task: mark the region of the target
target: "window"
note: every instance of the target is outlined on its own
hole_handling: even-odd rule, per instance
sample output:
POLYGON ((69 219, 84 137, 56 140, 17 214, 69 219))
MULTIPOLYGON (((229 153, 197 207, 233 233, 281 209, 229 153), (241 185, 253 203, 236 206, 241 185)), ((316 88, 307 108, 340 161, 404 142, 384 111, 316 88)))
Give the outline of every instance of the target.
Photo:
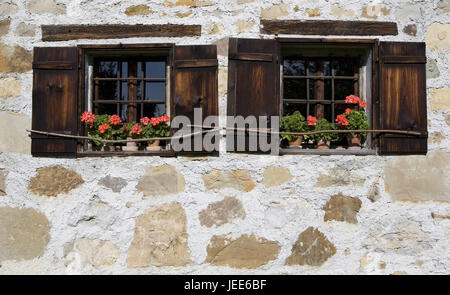
MULTIPOLYGON (((87 85, 85 92, 85 106, 84 111, 89 111, 97 115, 116 115, 120 117, 122 122, 118 125, 109 127, 119 129, 129 123, 142 125, 142 133, 149 137, 157 137, 159 136, 148 134, 144 131, 144 125, 140 124, 140 119, 146 117, 151 118, 166 115, 170 117, 170 101, 169 97, 170 85, 169 50, 163 50, 129 51, 117 50, 106 52, 102 49, 86 50, 85 57, 85 74, 87 85)), ((116 151, 129 150, 124 143, 117 143, 113 145, 99 145, 94 142, 86 140, 83 145, 83 152, 98 151, 116 151)), ((139 151, 150 150, 145 142, 132 143, 132 151, 139 151)), ((159 141, 151 150, 161 151, 169 148, 168 141, 159 141)), ((118 134, 107 138, 113 140, 126 140, 125 131, 122 135, 118 134)), ((92 128, 86 126, 85 134, 91 136, 92 128)), ((93 136, 102 137, 101 133, 93 136)), ((143 136, 136 136, 137 139, 143 136)))
MULTIPOLYGON (((170 125, 166 125, 163 133, 146 135, 143 139, 143 132, 134 138, 142 141, 138 149, 116 149, 119 144, 126 148, 125 143, 119 143, 113 148, 99 150, 95 145, 95 141, 80 137, 91 136, 85 122, 79 122, 84 112, 94 113, 96 117, 117 115, 121 122, 112 125, 126 129, 124 125, 133 122, 146 125, 139 120, 144 117, 159 117, 166 114, 170 117, 181 115, 193 118, 194 108, 201 108, 204 117, 217 116, 218 112, 217 70, 218 67, 216 45, 187 45, 179 46, 172 44, 112 44, 108 45, 80 45, 76 47, 34 47, 33 102, 32 129, 41 132, 32 134, 32 155, 37 156, 59 156, 82 157, 88 156, 143 155, 173 156, 180 152, 171 149, 169 140, 163 140, 155 149, 147 145, 153 143, 145 138, 166 137, 173 133, 170 125)), ((109 140, 123 140, 129 134, 119 131, 103 137, 99 133, 94 136, 109 140)), ((212 152, 201 149, 189 151, 191 153, 212 152)), ((93 129, 100 131, 109 129, 104 127, 93 129)), ((120 121, 115 116, 111 123, 120 121)), ((160 121, 168 122, 165 116, 160 121)))
MULTIPOLYGON (((364 107, 367 119, 362 116, 364 129, 376 129, 368 135, 363 149, 358 151, 350 149, 352 142, 347 145, 339 136, 329 150, 316 150, 312 148, 314 139, 319 147, 317 138, 304 138, 302 148, 285 148, 283 144, 279 154, 355 154, 359 155, 376 154, 425 154, 427 149, 425 65, 426 60, 424 43, 407 42, 381 42, 377 40, 363 39, 285 38, 267 39, 251 39, 229 38, 229 47, 227 115, 233 117, 241 116, 245 118, 249 116, 279 117, 299 111, 304 118, 310 115, 328 121, 325 130, 336 128, 328 123, 335 123, 336 118, 345 123, 340 115, 347 111, 346 96, 353 94, 359 97, 363 103, 354 105, 354 110, 364 107)), ((246 151, 264 152, 264 147, 259 144, 248 145, 249 133, 246 137, 246 151)), ((233 143, 229 135, 227 139, 227 147, 233 147, 233 143)), ((281 22, 288 27, 292 21, 281 22)), ((261 128, 273 126, 272 122, 268 119, 269 125, 261 128)), ((285 30, 282 34, 293 34, 285 30)))

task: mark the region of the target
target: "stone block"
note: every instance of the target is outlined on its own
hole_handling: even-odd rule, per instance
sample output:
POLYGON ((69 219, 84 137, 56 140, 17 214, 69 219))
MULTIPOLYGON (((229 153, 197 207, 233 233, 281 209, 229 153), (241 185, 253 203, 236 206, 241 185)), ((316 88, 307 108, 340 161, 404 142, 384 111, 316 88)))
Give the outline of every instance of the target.
POLYGON ((55 197, 60 194, 66 194, 83 184, 84 182, 80 175, 73 171, 61 166, 51 166, 37 169, 37 175, 32 178, 28 186, 28 190, 33 193, 37 195, 51 197, 55 197))
POLYGON ((331 196, 330 200, 326 203, 322 209, 325 210, 324 221, 329 221, 333 220, 337 221, 346 222, 354 224, 358 223, 357 215, 361 207, 362 203, 360 199, 339 194, 331 196))
POLYGON ((200 224, 207 227, 220 226, 238 219, 245 219, 246 214, 242 204, 238 199, 231 197, 227 197, 221 201, 213 203, 208 205, 208 207, 200 212, 199 215, 200 224))
POLYGON ((178 203, 171 203, 152 208, 140 216, 135 219, 136 224, 134 238, 128 251, 127 263, 128 267, 133 268, 146 267, 151 265, 158 266, 184 266, 191 263, 188 245, 188 235, 186 231, 186 215, 182 206, 178 203))
POLYGON ((207 249, 207 257, 205 262, 218 266, 228 266, 234 268, 239 268, 254 269, 266 264, 277 258, 280 251, 280 247, 278 243, 274 241, 270 241, 253 235, 243 235, 236 239, 233 239, 226 236, 213 236, 207 249))
POLYGON ((0 72, 7 72, 5 73, 15 72, 22 73, 30 71, 32 68, 32 52, 25 49, 17 45, 9 46, 5 44, 0 42, 0 72))
POLYGON ((286 4, 282 4, 278 5, 273 5, 272 7, 265 9, 261 9, 261 19, 276 19, 285 17, 289 15, 287 11, 287 9, 286 4))
POLYGON ((28 135, 29 135, 25 130, 31 128, 31 119, 25 115, 9 112, 0 111, 0 126, 3 126, 0 129, 0 152, 11 153, 16 153, 31 154, 31 141, 28 135))
POLYGON ((17 79, 13 78, 3 78, 5 79, 0 79, 0 99, 9 98, 20 95, 21 93, 21 85, 17 79))
POLYGON ((334 245, 328 240, 324 234, 317 229, 312 227, 308 227, 305 231, 300 234, 297 240, 292 247, 291 251, 291 255, 286 259, 286 265, 301 265, 320 266, 328 260, 332 256, 336 253, 336 249, 334 245))
POLYGON ((266 187, 270 187, 279 186, 286 182, 290 181, 293 178, 289 170, 283 167, 271 166, 270 166, 266 168, 266 169, 263 176, 262 184, 266 186, 266 187))
POLYGON ((426 156, 421 156, 415 155, 400 157, 395 157, 388 160, 384 169, 384 174, 385 190, 390 196, 393 201, 450 201, 450 153, 442 150, 431 152, 426 156))
POLYGON ((234 189, 247 192, 252 190, 256 185, 250 174, 248 170, 240 170, 226 171, 214 170, 209 173, 205 175, 203 175, 203 179, 206 189, 209 190, 227 188, 234 188, 234 189))
POLYGON ((31 13, 38 14, 53 14, 57 15, 62 14, 66 14, 66 5, 62 3, 60 3, 54 0, 37 0, 33 1, 29 1, 27 5, 28 9, 31 13))
POLYGON ((141 177, 136 187, 137 191, 142 193, 146 196, 163 196, 171 194, 176 194, 184 191, 185 187, 185 181, 184 176, 177 171, 173 166, 167 164, 162 166, 152 167, 154 166, 148 168, 144 176, 141 177))
POLYGON ((51 225, 45 215, 31 208, 22 208, 0 207, 0 262, 7 260, 28 260, 39 257, 43 254, 50 239, 50 231, 51 225))

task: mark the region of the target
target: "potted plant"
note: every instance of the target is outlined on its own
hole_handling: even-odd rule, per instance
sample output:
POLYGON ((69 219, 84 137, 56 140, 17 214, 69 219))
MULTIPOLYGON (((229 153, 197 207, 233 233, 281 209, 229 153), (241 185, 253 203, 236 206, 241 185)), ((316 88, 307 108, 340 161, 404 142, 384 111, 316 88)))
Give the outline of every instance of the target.
MULTIPOLYGON (((122 131, 127 135, 126 139, 129 140, 140 138, 142 133, 142 127, 139 123, 133 122, 129 122, 122 127, 122 131)), ((136 151, 140 150, 136 142, 131 142, 131 141, 126 143, 126 146, 123 147, 122 150, 127 151, 136 151)))
MULTIPOLYGON (((122 122, 121 118, 117 115, 113 115, 109 117, 108 121, 111 128, 110 127, 111 138, 115 140, 119 140, 124 138, 124 134, 121 125, 120 125, 122 122)), ((122 147, 120 144, 114 144, 114 148, 116 151, 120 151, 122 147)))
MULTIPOLYGON (((110 116, 108 115, 95 115, 87 111, 82 114, 81 118, 81 122, 86 123, 86 126, 88 137, 105 139, 106 140, 112 139, 112 133, 110 127, 108 123, 110 116)), ((97 150, 109 150, 110 146, 98 141, 93 140, 93 144, 94 142, 93 148, 97 150)))
MULTIPOLYGON (((140 122, 144 125, 143 128, 143 138, 162 137, 166 137, 170 136, 170 125, 166 123, 171 119, 166 115, 158 117, 154 117, 150 119, 147 117, 141 118, 140 122)), ((160 140, 152 140, 148 141, 146 149, 149 150, 161 150, 160 144, 160 140)))
MULTIPOLYGON (((333 133, 317 133, 319 134, 314 134, 311 136, 316 142, 316 148, 319 149, 329 149, 332 141, 338 141, 340 137, 339 134, 333 133)), ((336 130, 336 125, 327 121, 326 119, 321 119, 317 121, 315 126, 314 131, 329 130, 336 130)))
MULTIPOLYGON (((369 128, 368 119, 364 108, 366 105, 366 103, 361 101, 360 98, 354 95, 346 96, 346 102, 348 103, 357 104, 352 108, 347 108, 344 114, 338 115, 336 119, 337 123, 339 129, 344 130, 365 130, 369 128)), ((368 133, 352 133, 354 132, 346 134, 346 137, 348 145, 348 149, 361 149, 361 144, 365 139, 368 133)))
MULTIPOLYGON (((280 123, 280 132, 306 132, 308 128, 307 123, 304 118, 299 111, 295 111, 293 114, 282 117, 280 123)), ((304 136, 302 135, 295 135, 281 134, 282 140, 286 140, 289 142, 289 146, 294 147, 300 147, 302 143, 304 136)))

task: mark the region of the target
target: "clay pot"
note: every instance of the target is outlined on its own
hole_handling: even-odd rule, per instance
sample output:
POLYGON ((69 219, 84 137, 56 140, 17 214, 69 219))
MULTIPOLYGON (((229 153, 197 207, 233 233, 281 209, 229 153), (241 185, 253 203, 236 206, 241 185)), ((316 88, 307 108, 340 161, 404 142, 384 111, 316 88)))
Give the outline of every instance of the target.
POLYGON ((303 136, 299 136, 297 139, 289 142, 289 146, 296 147, 302 146, 301 145, 303 140, 303 136))
POLYGON ((105 144, 101 147, 101 151, 114 151, 115 149, 114 145, 109 143, 110 144, 105 144))
MULTIPOLYGON (((136 142, 128 142, 125 144, 127 145, 122 148, 123 151, 138 151, 139 148, 136 142)), ((132 139, 131 137, 127 137, 127 140, 131 140, 132 139)))
POLYGON ((361 135, 359 134, 355 134, 353 135, 350 133, 346 135, 347 142, 348 146, 348 149, 352 149, 357 150, 361 149, 361 135))
POLYGON ((329 149, 330 147, 330 142, 329 140, 321 139, 319 140, 318 140, 316 149, 329 149))
POLYGON ((160 140, 155 140, 153 141, 149 141, 147 146, 146 149, 146 150, 150 151, 148 150, 158 150, 162 149, 160 147, 160 140))

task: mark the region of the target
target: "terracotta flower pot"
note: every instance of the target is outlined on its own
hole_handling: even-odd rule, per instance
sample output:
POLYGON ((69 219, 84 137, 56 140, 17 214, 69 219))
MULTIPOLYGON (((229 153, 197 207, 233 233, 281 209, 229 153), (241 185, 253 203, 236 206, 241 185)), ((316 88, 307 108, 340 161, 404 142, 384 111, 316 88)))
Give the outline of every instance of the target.
POLYGON ((160 140, 156 140, 152 141, 149 141, 147 147, 145 148, 149 151, 150 150, 158 150, 162 149, 160 147, 160 140))
POLYGON ((102 145, 101 150, 102 151, 114 151, 115 149, 114 145, 110 143, 109 143, 102 145))
POLYGON ((297 139, 289 142, 289 146, 293 147, 297 147, 301 146, 303 140, 303 136, 299 136, 297 139))
POLYGON ((361 135, 359 134, 355 134, 353 135, 350 133, 346 135, 346 137, 348 145, 348 149, 352 149, 357 150, 361 149, 361 135))
POLYGON ((316 149, 329 149, 330 147, 330 142, 329 140, 321 139, 319 140, 318 140, 316 149))
MULTIPOLYGON (((139 148, 136 142, 128 142, 125 144, 127 145, 122 148, 123 151, 138 151, 139 148)), ((127 137, 127 140, 131 140, 133 138, 131 137, 127 137)))

